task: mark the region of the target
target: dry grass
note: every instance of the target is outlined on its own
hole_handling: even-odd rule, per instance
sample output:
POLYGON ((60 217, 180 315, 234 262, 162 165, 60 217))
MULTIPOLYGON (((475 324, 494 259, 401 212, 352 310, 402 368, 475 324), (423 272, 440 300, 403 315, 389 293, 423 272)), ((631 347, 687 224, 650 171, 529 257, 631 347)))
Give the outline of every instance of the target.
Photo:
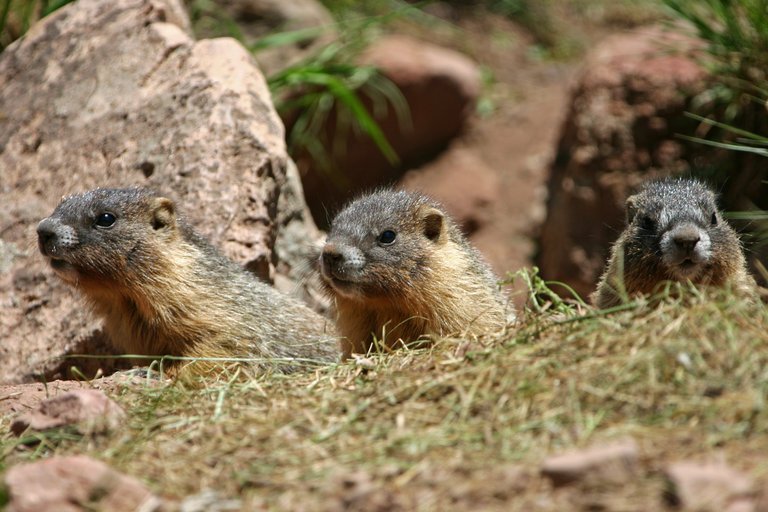
POLYGON ((662 510, 663 480, 659 473, 665 462, 683 458, 722 459, 765 484, 768 461, 760 455, 768 451, 768 417, 765 406, 768 385, 768 313, 765 306, 745 303, 724 292, 705 294, 690 291, 679 297, 667 297, 654 307, 644 302, 608 315, 558 305, 550 311, 530 313, 514 331, 494 339, 472 340, 445 339, 430 349, 382 355, 347 364, 289 375, 265 374, 253 380, 204 382, 199 386, 170 385, 121 387, 113 396, 128 412, 130 421, 124 430, 99 439, 53 434, 35 447, 25 447, 8 433, 10 417, 0 419, 0 450, 6 466, 54 454, 87 453, 147 482, 158 493, 175 500, 208 489, 243 500, 244 508, 262 507, 297 510, 367 509, 437 510, 475 508, 494 510, 662 510), (548 454, 630 435, 641 445, 643 475, 628 486, 592 482, 554 492, 537 473, 540 461, 548 454))

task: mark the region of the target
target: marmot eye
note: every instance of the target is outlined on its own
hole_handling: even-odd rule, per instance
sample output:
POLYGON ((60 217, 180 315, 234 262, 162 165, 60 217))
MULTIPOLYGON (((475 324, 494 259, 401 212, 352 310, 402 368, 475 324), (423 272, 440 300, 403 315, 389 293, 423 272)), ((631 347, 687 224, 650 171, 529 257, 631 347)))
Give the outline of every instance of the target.
POLYGON ((640 220, 640 226, 642 229, 651 231, 654 230, 655 226, 655 222, 654 221, 651 217, 647 216, 643 216, 640 220))
POLYGON ((384 230, 379 236, 378 240, 380 244, 387 245, 391 244, 396 240, 397 235, 394 231, 390 230, 384 230))
POLYGON ((712 226, 716 226, 718 223, 716 212, 713 212, 711 219, 711 224, 712 226))
POLYGON ((115 215, 106 212, 97 216, 94 222, 96 226, 103 227, 111 227, 115 223, 116 219, 115 215))

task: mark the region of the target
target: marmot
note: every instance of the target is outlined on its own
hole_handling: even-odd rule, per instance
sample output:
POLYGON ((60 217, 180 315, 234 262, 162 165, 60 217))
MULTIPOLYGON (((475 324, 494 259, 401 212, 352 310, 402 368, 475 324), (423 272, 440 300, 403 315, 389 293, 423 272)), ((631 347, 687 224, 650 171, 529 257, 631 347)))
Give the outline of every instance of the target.
POLYGON ((669 178, 647 183, 639 193, 628 198, 626 204, 627 227, 612 247, 609 261, 592 300, 597 307, 606 308, 620 304, 623 297, 652 293, 662 281, 691 282, 696 285, 733 286, 735 291, 751 295, 755 293, 755 282, 747 272, 745 259, 738 235, 726 222, 717 208, 715 195, 704 183, 692 178, 669 178))
POLYGON ((389 348, 432 336, 487 333, 501 330, 514 318, 489 266, 464 237, 457 226, 436 202, 423 195, 403 191, 381 190, 355 200, 341 211, 332 222, 326 242, 318 259, 323 286, 334 302, 344 359, 352 353, 366 353, 371 347, 374 337, 389 348))
MULTIPOLYGON (((42 220, 37 227, 39 250, 46 257, 57 276, 80 291, 99 316, 103 317, 105 331, 117 347, 129 354, 205 358, 259 358, 280 360, 278 367, 286 371, 293 367, 289 360, 333 361, 338 359, 338 340, 329 329, 325 319, 297 301, 281 294, 220 254, 179 216, 174 202, 143 188, 97 189, 63 199, 51 216, 42 220)), ((193 372, 202 373, 214 365, 203 362, 193 364, 193 372)), ((173 372, 183 363, 170 363, 173 372)))

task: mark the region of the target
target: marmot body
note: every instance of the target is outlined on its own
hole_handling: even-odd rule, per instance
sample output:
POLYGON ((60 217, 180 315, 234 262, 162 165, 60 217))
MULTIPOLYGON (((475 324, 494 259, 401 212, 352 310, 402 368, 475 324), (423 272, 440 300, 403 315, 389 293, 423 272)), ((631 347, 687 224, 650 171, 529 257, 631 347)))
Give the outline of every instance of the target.
POLYGON ((347 357, 352 353, 366 353, 375 338, 391 348, 401 342, 407 343, 431 335, 481 334, 501 330, 512 317, 506 313, 508 305, 489 266, 463 236, 458 228, 437 203, 422 195, 402 191, 382 190, 355 200, 341 211, 333 221, 319 260, 320 272, 324 286, 335 303, 338 328, 342 337, 342 356, 347 357))
MULTIPOLYGON (((37 229, 40 250, 60 278, 79 289, 93 308, 104 320, 105 330, 116 347, 130 354, 199 357, 299 358, 326 361, 337 359, 338 351, 337 340, 327 331, 325 319, 298 302, 277 292, 222 255, 178 217, 174 203, 145 189, 98 189, 65 198, 51 216, 41 221, 37 229)), ((206 368, 198 363, 195 368, 206 368)))
POLYGON ((671 178, 646 184, 640 192, 627 200, 627 227, 613 246, 607 267, 592 298, 596 307, 605 308, 620 304, 624 295, 651 294, 662 281, 692 282, 697 285, 723 286, 729 283, 737 292, 754 293, 754 282, 747 272, 745 259, 738 235, 726 222, 717 208, 715 194, 700 181, 689 178, 671 178))

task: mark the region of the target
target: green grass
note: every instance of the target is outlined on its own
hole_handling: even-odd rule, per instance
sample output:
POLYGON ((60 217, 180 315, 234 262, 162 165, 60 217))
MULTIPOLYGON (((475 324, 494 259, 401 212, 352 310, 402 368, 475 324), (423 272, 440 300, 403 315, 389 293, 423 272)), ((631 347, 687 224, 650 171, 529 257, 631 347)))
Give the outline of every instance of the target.
POLYGON ((35 22, 39 19, 44 17, 74 0, 0 0, 0 53, 7 46, 16 39, 22 36, 31 26, 35 22))
MULTIPOLYGON (((705 44, 706 53, 703 61, 717 78, 714 85, 700 101, 709 101, 726 105, 723 121, 729 122, 733 121, 746 122, 743 118, 754 102, 762 104, 768 96, 768 90, 765 86, 768 61, 768 27, 765 22, 768 5, 768 0, 742 0, 735 2, 728 0, 662 0, 678 19, 686 20, 693 28, 696 34, 705 44)), ((738 126, 747 129, 752 126, 738 126)))
MULTIPOLYGON (((46 436, 41 444, 32 447, 8 434, 9 417, 0 419, 0 450, 6 465, 67 453, 87 453, 147 482, 156 492, 177 499, 211 487, 230 497, 242 497, 246 507, 327 504, 346 503, 357 491, 370 500, 399 504, 408 509, 446 509, 465 499, 514 501, 502 509, 527 510, 548 487, 536 471, 545 454, 631 435, 643 449, 643 470, 635 483, 608 489, 578 488, 585 511, 597 500, 611 510, 657 509, 662 483, 657 469, 665 461, 689 457, 703 460, 718 452, 732 465, 764 480, 768 467, 761 455, 768 447, 768 342, 768 312, 764 306, 741 302, 725 292, 703 293, 689 291, 679 296, 663 298, 656 308, 641 300, 612 315, 583 308, 548 308, 542 303, 507 335, 478 340, 443 339, 430 349, 397 352, 291 375, 267 374, 246 381, 221 379, 188 387, 178 383, 160 386, 119 386, 110 394, 128 411, 127 427, 105 437, 46 436), (510 483, 503 478, 518 467, 527 485, 509 495, 487 480, 510 483)), ((562 510, 564 496, 556 495, 544 510, 562 510)))

